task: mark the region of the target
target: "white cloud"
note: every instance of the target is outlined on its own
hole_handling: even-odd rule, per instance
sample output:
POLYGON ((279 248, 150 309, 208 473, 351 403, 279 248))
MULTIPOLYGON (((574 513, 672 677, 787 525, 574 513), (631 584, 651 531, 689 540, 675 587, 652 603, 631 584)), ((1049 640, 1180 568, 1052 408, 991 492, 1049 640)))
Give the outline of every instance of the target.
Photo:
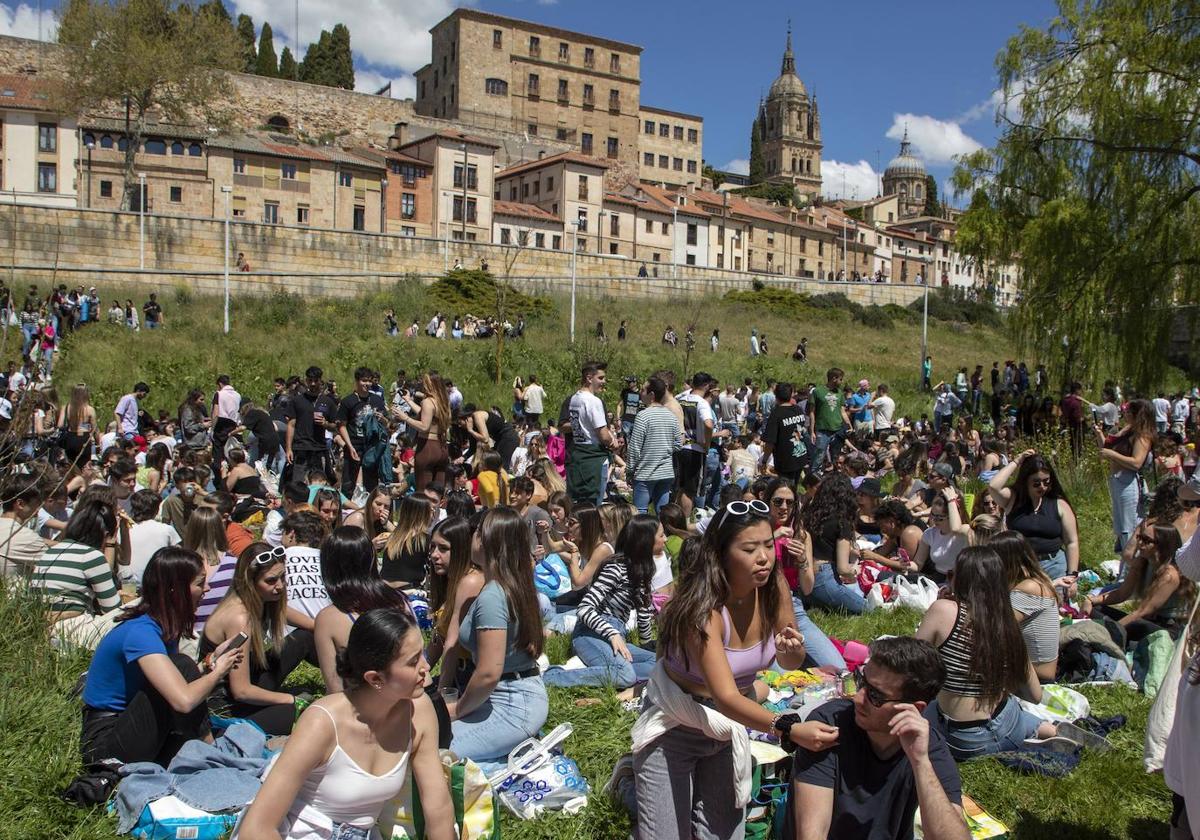
POLYGON ((908 137, 918 156, 930 165, 946 165, 952 163, 956 157, 978 150, 983 146, 964 132, 958 122, 951 120, 940 120, 930 115, 894 114, 894 121, 885 136, 899 142, 907 129, 908 137))
POLYGON ((429 29, 463 3, 453 0, 352 0, 307 0, 300 6, 299 37, 295 33, 295 0, 233 0, 236 14, 249 14, 258 28, 264 20, 270 22, 275 36, 277 51, 284 44, 300 44, 296 60, 301 59, 304 47, 317 39, 322 29, 330 30, 339 22, 346 25, 351 35, 351 45, 354 56, 371 67, 412 72, 427 63, 430 57, 429 29))
POLYGON ((856 163, 845 163, 834 160, 822 160, 821 164, 822 176, 822 195, 827 198, 848 198, 862 200, 874 198, 879 192, 879 175, 866 160, 861 160, 856 163))
MULTIPOLYGON (((22 4, 14 7, 7 4, 0 4, 0 35, 14 36, 30 39, 38 39, 38 7, 22 4)), ((57 29, 57 23, 53 10, 45 9, 41 11, 42 35, 43 40, 54 40, 57 29)))
POLYGON ((734 174, 745 175, 749 175, 749 159, 732 159, 725 164, 720 170, 734 174))
POLYGON ((960 123, 969 123, 986 117, 993 120, 1006 113, 1010 113, 1013 119, 1019 118, 1020 106, 1027 84, 1023 78, 1011 83, 1007 97, 1003 89, 997 89, 985 100, 969 108, 953 121, 960 123))
POLYGON ((385 75, 372 70, 361 68, 355 68, 355 91, 374 94, 390 82, 392 85, 390 98, 399 99, 415 98, 416 90, 415 78, 409 75, 393 76, 385 75))

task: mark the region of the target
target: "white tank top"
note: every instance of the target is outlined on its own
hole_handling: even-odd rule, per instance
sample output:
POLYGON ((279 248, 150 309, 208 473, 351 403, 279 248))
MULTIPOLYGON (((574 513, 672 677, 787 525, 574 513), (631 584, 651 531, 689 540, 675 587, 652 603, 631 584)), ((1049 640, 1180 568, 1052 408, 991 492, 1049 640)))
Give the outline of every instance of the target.
POLYGON ((673 580, 673 575, 671 563, 671 559, 665 551, 654 557, 654 573, 650 587, 651 591, 657 591, 670 584, 673 580))

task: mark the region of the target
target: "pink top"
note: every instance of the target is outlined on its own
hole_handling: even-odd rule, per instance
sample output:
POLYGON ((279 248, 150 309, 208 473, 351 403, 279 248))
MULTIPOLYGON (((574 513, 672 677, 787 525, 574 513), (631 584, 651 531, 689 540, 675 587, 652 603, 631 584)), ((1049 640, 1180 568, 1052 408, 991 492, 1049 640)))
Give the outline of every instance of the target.
MULTIPOLYGON (((768 635, 765 640, 754 646, 747 648, 729 648, 731 630, 728 609, 722 606, 721 614, 723 623, 723 645, 737 688, 743 691, 750 687, 759 671, 769 669, 776 657, 776 647, 773 634, 768 635)), ((698 662, 691 662, 691 667, 684 668, 681 658, 671 654, 667 656, 665 666, 678 675, 700 684, 705 682, 704 675, 698 671, 698 662)))
POLYGON ((241 397, 231 385, 225 385, 216 392, 216 417, 236 421, 240 420, 239 408, 240 410, 241 397))

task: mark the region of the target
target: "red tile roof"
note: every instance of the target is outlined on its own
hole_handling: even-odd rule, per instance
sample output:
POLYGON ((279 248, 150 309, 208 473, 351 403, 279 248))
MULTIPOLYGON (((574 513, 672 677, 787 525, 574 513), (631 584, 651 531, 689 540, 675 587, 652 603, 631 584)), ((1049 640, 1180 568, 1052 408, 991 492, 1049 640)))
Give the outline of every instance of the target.
POLYGON ((545 166, 568 162, 572 162, 591 167, 605 170, 610 166, 606 162, 577 152, 563 152, 558 154, 534 160, 513 165, 496 173, 496 178, 504 178, 534 170, 545 166))
POLYGON ((493 201, 493 211, 494 215, 520 216, 545 221, 561 222, 560 217, 535 205, 516 202, 497 201, 493 201))
POLYGON ((433 137, 447 140, 458 143, 464 142, 493 149, 499 149, 499 145, 488 140, 474 136, 459 132, 445 131, 436 131, 422 137, 404 143, 400 148, 405 148, 425 141, 433 137))
POLYGON ((12 108, 25 110, 50 111, 49 86, 36 78, 26 75, 0 75, 0 109, 12 108))

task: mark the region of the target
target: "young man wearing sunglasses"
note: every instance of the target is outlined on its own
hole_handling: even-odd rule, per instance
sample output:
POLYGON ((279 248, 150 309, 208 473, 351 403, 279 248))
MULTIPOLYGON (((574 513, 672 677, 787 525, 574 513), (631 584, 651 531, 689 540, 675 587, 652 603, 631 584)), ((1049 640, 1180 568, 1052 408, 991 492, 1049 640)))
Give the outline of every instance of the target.
POLYGON ((928 840, 967 840, 970 836, 961 809, 961 780, 942 734, 923 715, 928 703, 936 697, 946 675, 935 647, 911 637, 896 637, 873 642, 869 661, 855 673, 857 690, 853 697, 831 701, 815 710, 808 720, 830 724, 840 729, 837 745, 820 753, 799 748, 796 753, 786 836, 801 840, 852 837, 868 840, 912 840, 915 810, 920 807, 924 837, 928 840))

